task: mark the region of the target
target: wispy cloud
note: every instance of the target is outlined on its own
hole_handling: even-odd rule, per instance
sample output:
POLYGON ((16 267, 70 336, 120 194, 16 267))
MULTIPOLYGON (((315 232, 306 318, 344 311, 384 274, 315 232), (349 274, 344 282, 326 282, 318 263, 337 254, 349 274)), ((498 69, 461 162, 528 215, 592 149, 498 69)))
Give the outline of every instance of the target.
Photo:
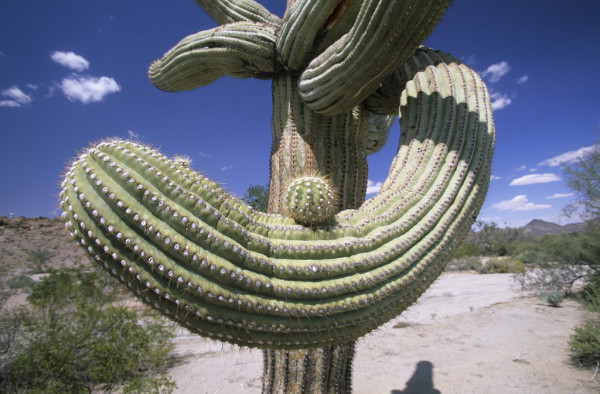
POLYGON ((548 196, 545 198, 550 199, 557 199, 570 197, 574 195, 574 193, 570 192, 572 193, 557 193, 551 196, 548 196))
POLYGON ((79 72, 86 70, 89 66, 90 62, 81 56, 74 53, 75 52, 69 52, 55 51, 50 54, 52 60, 59 64, 63 66, 79 72))
POLYGON ((377 193, 381 189, 383 182, 373 182, 375 181, 369 179, 367 183, 367 189, 366 194, 368 195, 377 193))
POLYGON ((495 110, 499 110, 504 108, 511 104, 512 102, 508 95, 499 92, 495 92, 490 94, 490 96, 492 100, 492 108, 495 110))
POLYGON ((468 56, 463 56, 461 57, 461 61, 466 64, 473 68, 478 63, 476 59, 476 55, 474 54, 472 54, 468 56))
POLYGON ((547 204, 535 204, 528 201, 526 195, 519 195, 510 200, 504 200, 492 205, 492 208, 496 209, 500 211, 527 211, 545 209, 551 208, 551 205, 547 204))
POLYGON ((232 165, 227 165, 221 168, 222 171, 227 171, 231 169, 232 167, 232 165))
POLYGON ((106 95, 120 91, 121 88, 114 79, 104 76, 100 77, 84 76, 71 76, 62 80, 60 87, 67 98, 72 101, 76 100, 85 104, 102 101, 106 95))
POLYGON ((550 158, 539 163, 539 166, 546 166, 555 167, 560 165, 564 163, 570 163, 576 161, 580 159, 593 150, 594 150, 595 146, 587 146, 574 151, 570 151, 554 157, 550 158))
POLYGON ((545 173, 543 174, 532 174, 517 178, 510 183, 511 186, 520 186, 525 185, 547 183, 561 180, 561 178, 556 175, 552 173, 545 173))
POLYGON ((521 84, 523 84, 527 82, 529 78, 528 75, 523 75, 522 77, 518 78, 516 83, 520 85, 521 84))
POLYGON ((198 154, 199 156, 208 158, 212 157, 212 154, 199 151, 198 154))
POLYGON ((502 177, 493 175, 491 175, 490 178, 490 180, 498 180, 502 179, 502 177))
POLYGON ((127 135, 128 133, 129 138, 134 139, 135 139, 139 138, 139 134, 138 134, 131 130, 127 130, 127 135))
POLYGON ((30 104, 32 101, 32 97, 25 93, 19 88, 14 86, 0 92, 0 95, 7 98, 7 99, 0 101, 0 106, 5 107, 20 107, 24 105, 30 104))
POLYGON ((502 61, 502 62, 495 64, 490 65, 486 70, 481 73, 481 76, 489 80, 489 82, 494 83, 499 82, 503 76, 507 74, 511 69, 507 61, 502 61))
POLYGON ((525 165, 523 165, 519 167, 515 170, 518 171, 523 171, 527 169, 527 166, 525 165))

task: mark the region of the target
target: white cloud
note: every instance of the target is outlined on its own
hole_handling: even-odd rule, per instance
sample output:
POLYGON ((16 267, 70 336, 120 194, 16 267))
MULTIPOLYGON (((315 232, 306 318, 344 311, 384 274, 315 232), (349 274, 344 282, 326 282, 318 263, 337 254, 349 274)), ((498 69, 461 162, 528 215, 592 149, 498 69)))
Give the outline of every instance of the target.
POLYGON ((103 76, 99 78, 98 77, 84 76, 72 76, 62 80, 61 88, 66 97, 71 101, 76 100, 80 101, 85 104, 92 102, 97 102, 102 101, 105 95, 112 93, 118 92, 121 88, 114 79, 103 76))
POLYGON ((55 51, 50 54, 53 61, 63 66, 80 72, 87 69, 89 66, 90 62, 81 56, 71 52, 67 52, 55 51))
POLYGON ((490 180, 499 180, 503 178, 499 176, 491 175, 490 180))
POLYGON ((570 163, 578 160, 585 156, 588 153, 594 150, 595 146, 587 146, 574 151, 570 151, 543 161, 537 165, 542 166, 546 166, 555 167, 560 165, 564 163, 570 163))
POLYGON ((375 182, 371 180, 368 180, 367 185, 367 189, 366 194, 368 195, 377 193, 381 189, 383 182, 375 182))
POLYGON ((528 75, 525 75, 523 76, 519 78, 518 77, 517 84, 523 84, 527 82, 529 78, 528 75))
POLYGON ((481 73, 482 77, 487 78, 491 83, 495 83, 499 81, 504 75, 508 73, 511 69, 507 61, 502 61, 502 62, 489 66, 485 71, 481 73))
POLYGON ((518 195, 512 199, 503 201, 492 205, 492 208, 502 211, 527 211, 551 208, 551 205, 545 204, 541 204, 537 205, 528 201, 527 197, 524 195, 518 195))
POLYGON ((497 92, 493 93, 491 93, 490 96, 492 100, 492 107, 494 110, 498 110, 502 109, 511 104, 511 100, 508 96, 508 95, 497 92))
POLYGON ((551 196, 548 196, 545 198, 550 199, 556 199, 569 197, 574 195, 574 193, 557 193, 551 196))
POLYGON ((222 171, 227 171, 231 169, 232 167, 232 165, 227 165, 221 168, 222 171))
POLYGON ((520 167, 515 170, 517 171, 523 171, 527 169, 527 166, 525 165, 524 165, 520 166, 520 167))
POLYGON ((14 86, 4 90, 0 92, 0 95, 9 98, 6 100, 0 100, 0 106, 7 107, 20 107, 24 105, 30 104, 32 102, 32 98, 21 90, 20 88, 14 86))
POLYGON ((212 157, 212 154, 203 152, 199 150, 198 155, 202 157, 206 157, 208 158, 212 157))
POLYGON ((129 137, 129 138, 134 139, 135 139, 139 138, 139 134, 138 134, 131 130, 128 130, 127 133, 129 137))
POLYGON ((552 173, 545 173, 543 174, 532 174, 521 177, 514 180, 509 184, 512 186, 520 186, 525 185, 547 183, 561 180, 561 178, 556 175, 552 173))

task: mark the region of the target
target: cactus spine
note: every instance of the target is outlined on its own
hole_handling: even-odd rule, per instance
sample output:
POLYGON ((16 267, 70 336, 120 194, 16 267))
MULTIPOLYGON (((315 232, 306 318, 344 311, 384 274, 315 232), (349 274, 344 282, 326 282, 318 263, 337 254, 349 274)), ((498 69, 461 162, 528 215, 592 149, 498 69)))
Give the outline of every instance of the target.
POLYGON ((441 273, 450 254, 474 220, 482 204, 489 181, 494 132, 490 99, 485 85, 474 72, 451 56, 418 45, 444 12, 447 1, 357 1, 298 0, 292 3, 282 21, 252 1, 221 0, 209 2, 197 1, 223 26, 186 38, 149 68, 150 79, 163 90, 186 90, 201 86, 223 75, 273 79, 273 108, 269 214, 255 211, 191 169, 184 160, 168 158, 151 148, 126 141, 106 141, 89 148, 74 161, 64 179, 61 195, 66 227, 97 262, 147 303, 200 335, 241 345, 265 349, 264 391, 349 391, 354 341, 402 312, 416 300, 441 273), (364 203, 367 175, 366 155, 379 149, 387 138, 391 116, 400 113, 401 133, 398 150, 380 193, 364 203), (331 63, 337 50, 347 51, 335 65, 331 63))

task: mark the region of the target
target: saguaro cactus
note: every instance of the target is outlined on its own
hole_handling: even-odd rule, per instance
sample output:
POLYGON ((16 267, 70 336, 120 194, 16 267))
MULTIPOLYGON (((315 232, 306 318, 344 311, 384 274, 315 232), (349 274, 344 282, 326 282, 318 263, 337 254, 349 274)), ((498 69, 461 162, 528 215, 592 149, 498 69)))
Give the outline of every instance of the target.
POLYGON ((442 271, 452 251, 473 223, 487 191, 494 140, 492 110, 487 89, 476 73, 449 55, 419 45, 446 9, 447 1, 304 0, 290 1, 283 21, 252 0, 197 0, 221 26, 185 38, 150 67, 149 78, 159 88, 174 92, 203 86, 223 75, 272 79, 273 103, 269 213, 257 212, 188 167, 185 161, 170 159, 150 147, 119 140, 104 141, 86 150, 73 162, 64 179, 61 199, 67 228, 95 261, 136 293, 145 302, 199 335, 246 346, 266 349, 263 391, 349 391, 354 341, 401 313, 423 293, 442 271), (394 115, 400 115, 401 133, 398 150, 379 194, 365 202, 368 155, 384 145, 394 115))

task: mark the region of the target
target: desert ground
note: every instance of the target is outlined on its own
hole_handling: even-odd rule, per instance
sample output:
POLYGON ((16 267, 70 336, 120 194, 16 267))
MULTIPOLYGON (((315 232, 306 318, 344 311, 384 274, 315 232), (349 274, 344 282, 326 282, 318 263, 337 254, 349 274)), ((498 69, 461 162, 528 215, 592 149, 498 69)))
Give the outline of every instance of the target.
MULTIPOLYGON (((573 300, 566 300, 560 308, 553 308, 542 301, 519 291, 510 274, 444 273, 415 305, 403 314, 359 341, 354 362, 353 393, 425 393, 600 393, 600 377, 592 381, 594 370, 576 368, 571 362, 568 342, 574 328, 592 316, 573 300)), ((178 386, 177 393, 257 393, 261 391, 262 351, 245 349, 205 340, 182 329, 177 329, 175 356, 178 361, 169 372, 178 386)), ((90 264, 83 253, 66 235, 60 222, 45 218, 30 219, 20 218, 9 219, 0 217, 0 262, 5 276, 33 268, 27 257, 27 251, 43 249, 51 252, 52 257, 44 263, 44 268, 90 264)), ((21 302, 26 295, 20 294, 21 302)))
MULTIPOLYGON (((568 342, 575 326, 584 322, 590 315, 577 303, 567 299, 560 308, 555 308, 538 299, 519 292, 510 274, 445 273, 410 310, 359 341, 354 362, 353 393, 433 394, 439 393, 600 393, 600 378, 592 382, 593 371, 577 368, 571 363, 568 342)), ((243 349, 202 339, 181 330, 176 340, 176 353, 184 361, 169 371, 178 386, 177 393, 261 393, 262 351, 243 349)))

